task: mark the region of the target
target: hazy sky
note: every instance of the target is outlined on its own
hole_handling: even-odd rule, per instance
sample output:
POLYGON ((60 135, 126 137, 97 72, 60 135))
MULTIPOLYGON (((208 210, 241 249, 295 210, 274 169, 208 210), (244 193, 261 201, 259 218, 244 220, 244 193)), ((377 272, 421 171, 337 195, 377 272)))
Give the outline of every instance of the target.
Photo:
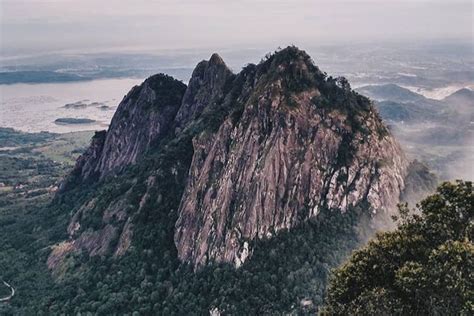
POLYGON ((148 48, 161 49, 219 47, 282 46, 292 43, 300 45, 316 45, 320 43, 378 41, 455 39, 472 39, 473 7, 471 0, 316 0, 252 0, 176 0, 172 1, 152 0, 115 1, 109 0, 0 0, 2 55, 62 50, 84 51, 125 48, 134 49, 148 48))

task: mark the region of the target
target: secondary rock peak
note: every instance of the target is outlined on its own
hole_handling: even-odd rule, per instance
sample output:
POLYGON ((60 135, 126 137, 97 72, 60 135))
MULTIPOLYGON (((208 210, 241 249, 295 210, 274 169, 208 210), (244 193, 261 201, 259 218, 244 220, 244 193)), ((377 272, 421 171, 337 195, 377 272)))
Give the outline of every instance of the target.
POLYGON ((225 65, 225 63, 221 56, 219 54, 215 53, 213 53, 210 58, 209 60, 209 64, 214 65, 225 65))

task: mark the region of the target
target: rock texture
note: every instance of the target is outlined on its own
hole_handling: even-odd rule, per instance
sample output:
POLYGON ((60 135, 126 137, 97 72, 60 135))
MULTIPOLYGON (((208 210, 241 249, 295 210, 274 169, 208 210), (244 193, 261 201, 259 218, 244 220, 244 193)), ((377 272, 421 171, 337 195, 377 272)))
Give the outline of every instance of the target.
POLYGON ((80 179, 93 179, 97 177, 97 173, 96 171, 103 151, 104 145, 106 138, 106 131, 97 131, 92 138, 90 146, 84 154, 83 154, 77 159, 76 164, 70 176, 61 184, 59 189, 61 192, 74 185, 70 182, 80 179))
POLYGON ((154 141, 157 141, 170 130, 175 117, 180 107, 186 88, 185 84, 166 75, 159 74, 150 77, 139 86, 134 87, 124 98, 118 107, 107 132, 103 131, 96 134, 92 141, 91 146, 78 160, 72 174, 62 186, 62 191, 67 190, 71 183, 84 182, 92 182, 102 178, 114 171, 119 171, 127 165, 136 163, 138 158, 148 150, 154 141))
POLYGON ((156 75, 147 79, 142 85, 131 90, 131 91, 120 104, 112 120, 104 146, 102 154, 99 161, 97 170, 101 175, 113 170, 136 162, 138 157, 148 150, 153 142, 168 132, 179 109, 183 95, 186 89, 186 85, 166 75, 156 75))
POLYGON ((90 256, 99 256, 112 255, 115 257, 119 257, 125 254, 127 250, 131 247, 133 234, 133 225, 131 213, 136 210, 135 214, 140 213, 145 203, 149 198, 149 188, 153 187, 155 178, 151 176, 147 179, 146 186, 146 192, 141 198, 137 206, 132 205, 129 203, 134 188, 133 184, 129 190, 108 202, 104 210, 101 210, 100 206, 101 202, 99 198, 94 198, 86 202, 74 212, 67 229, 69 239, 52 247, 52 251, 47 261, 48 267, 55 271, 62 270, 62 266, 68 254, 75 253, 86 253, 90 256))
POLYGON ((327 79, 312 63, 306 54, 293 48, 288 48, 257 67, 252 79, 253 85, 241 99, 246 100, 240 119, 236 122, 229 116, 215 134, 204 133, 194 139, 194 154, 187 185, 183 195, 176 226, 175 241, 180 258, 198 267, 211 261, 232 262, 239 266, 250 253, 249 242, 257 238, 271 237, 283 229, 289 229, 317 215, 322 207, 344 212, 359 205, 367 205, 374 212, 391 210, 398 202, 408 164, 399 145, 387 132, 369 101, 352 92, 344 79, 327 79))
POLYGON ((213 104, 221 102, 224 95, 224 89, 226 84, 234 75, 218 54, 213 54, 208 62, 204 60, 199 63, 194 70, 187 89, 184 95, 181 106, 175 118, 175 122, 178 129, 184 127, 193 120, 198 118, 205 108, 213 104))
MULTIPOLYGON (((174 130, 180 131, 197 120, 205 108, 220 102, 223 95, 224 84, 228 78, 234 76, 218 55, 214 54, 209 61, 200 62, 193 73, 189 88, 184 84, 166 75, 160 74, 150 77, 139 86, 133 87, 119 105, 108 130, 97 132, 92 139, 90 147, 78 159, 74 169, 61 185, 58 196, 66 194, 68 190, 77 187, 79 183, 86 184, 101 181, 108 175, 116 173, 129 165, 139 162, 150 148, 160 149, 160 143, 164 138, 173 139, 174 130)), ((68 254, 85 251, 91 256, 113 253, 116 257, 125 254, 131 245, 133 233, 133 213, 138 214, 149 196, 148 189, 154 186, 154 177, 149 175, 145 184, 146 190, 137 206, 127 204, 132 188, 104 205, 96 201, 106 199, 99 193, 97 198, 88 201, 74 211, 68 229, 69 240, 55 246, 48 260, 48 266, 57 271, 68 254)))

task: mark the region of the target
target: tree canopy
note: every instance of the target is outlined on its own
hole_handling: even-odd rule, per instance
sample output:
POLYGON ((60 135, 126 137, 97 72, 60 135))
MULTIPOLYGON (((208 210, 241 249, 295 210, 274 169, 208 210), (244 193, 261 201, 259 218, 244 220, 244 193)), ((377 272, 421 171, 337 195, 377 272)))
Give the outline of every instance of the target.
POLYGON ((472 182, 459 181, 455 183, 443 183, 434 194, 425 199, 418 205, 414 215, 410 215, 406 204, 399 207, 400 211, 399 225, 396 231, 380 233, 365 247, 355 252, 345 264, 335 270, 327 293, 326 304, 321 315, 474 315, 474 247, 472 242, 474 230, 472 182))

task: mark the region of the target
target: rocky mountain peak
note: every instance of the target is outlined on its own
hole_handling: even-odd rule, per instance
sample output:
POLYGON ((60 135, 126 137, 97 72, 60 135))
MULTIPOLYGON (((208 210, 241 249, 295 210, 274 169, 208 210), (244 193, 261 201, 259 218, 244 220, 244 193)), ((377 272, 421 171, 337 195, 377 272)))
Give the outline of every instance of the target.
MULTIPOLYGON (((193 141, 194 153, 186 188, 181 200, 175 235, 175 241, 180 259, 199 267, 210 262, 231 262, 239 267, 252 253, 252 240, 272 237, 282 230, 290 229, 318 216, 322 209, 336 210, 346 212, 362 205, 370 212, 386 212, 395 207, 403 187, 408 163, 400 147, 385 128, 369 100, 353 92, 345 79, 328 77, 316 67, 308 55, 295 47, 289 47, 269 56, 259 64, 243 70, 248 79, 238 95, 226 96, 223 100, 234 100, 240 110, 237 116, 230 115, 213 134, 206 133, 196 136, 193 141)), ((235 86, 241 79, 240 73, 233 82, 235 86)))
POLYGON ((227 66, 219 55, 213 54, 209 61, 201 61, 196 67, 193 72, 187 89, 182 101, 181 107, 176 116, 175 123, 178 131, 187 125, 191 121, 199 117, 204 109, 210 105, 217 102, 221 102, 224 95, 224 88, 229 79, 234 76, 232 72, 227 66))
POLYGON ((102 178, 113 171, 119 171, 124 167, 137 161, 143 153, 149 149, 153 142, 168 133, 181 104, 186 87, 183 83, 169 76, 162 74, 158 74, 148 78, 139 86, 133 87, 120 103, 115 113, 107 132, 103 131, 97 133, 92 140, 90 147, 77 161, 74 171, 62 185, 62 191, 66 190, 71 187, 73 183, 92 182, 102 178))
POLYGON ((219 54, 215 53, 213 53, 210 58, 209 60, 209 64, 212 65, 224 65, 225 67, 225 63, 224 61, 219 54))
POLYGON ((268 75, 272 78, 275 79, 278 75, 288 80, 293 79, 304 79, 316 84, 318 79, 322 81, 324 75, 314 63, 310 56, 305 51, 301 50, 294 46, 290 46, 271 54, 266 55, 262 62, 258 65, 259 69, 259 73, 268 75))
MULTIPOLYGON (((169 208, 177 218, 172 235, 179 259, 198 268, 213 262, 228 262, 238 267, 251 257, 255 240, 273 237, 283 231, 290 230, 310 220, 317 220, 322 211, 344 213, 362 209, 366 214, 389 213, 396 205, 405 186, 408 163, 402 150, 386 128, 369 100, 353 91, 346 79, 329 77, 319 69, 305 52, 295 47, 289 47, 265 57, 258 65, 249 64, 238 74, 234 74, 217 54, 197 65, 187 87, 182 83, 164 75, 153 76, 131 91, 121 103, 106 134, 99 138, 78 163, 76 174, 88 175, 92 169, 99 177, 139 161, 155 145, 155 152, 167 152, 171 144, 186 144, 165 160, 152 160, 150 174, 140 174, 140 179, 147 179, 137 213, 148 200, 160 201, 164 195, 150 196, 162 180, 154 179, 166 173, 166 181, 178 179, 169 208)), ((124 253, 131 242, 133 224, 122 229, 119 253, 124 253)), ((122 223, 131 223, 133 215, 121 210, 121 205, 128 205, 119 197, 110 208, 119 213, 122 223)), ((80 227, 80 221, 85 215, 77 216, 71 227, 80 227)), ((111 210, 105 207, 103 224, 112 225, 105 214, 111 210)), ((88 214, 89 205, 84 205, 80 214, 88 214)), ((108 233, 103 229, 97 236, 108 233)), ((108 249, 102 243, 99 249, 108 249)))

